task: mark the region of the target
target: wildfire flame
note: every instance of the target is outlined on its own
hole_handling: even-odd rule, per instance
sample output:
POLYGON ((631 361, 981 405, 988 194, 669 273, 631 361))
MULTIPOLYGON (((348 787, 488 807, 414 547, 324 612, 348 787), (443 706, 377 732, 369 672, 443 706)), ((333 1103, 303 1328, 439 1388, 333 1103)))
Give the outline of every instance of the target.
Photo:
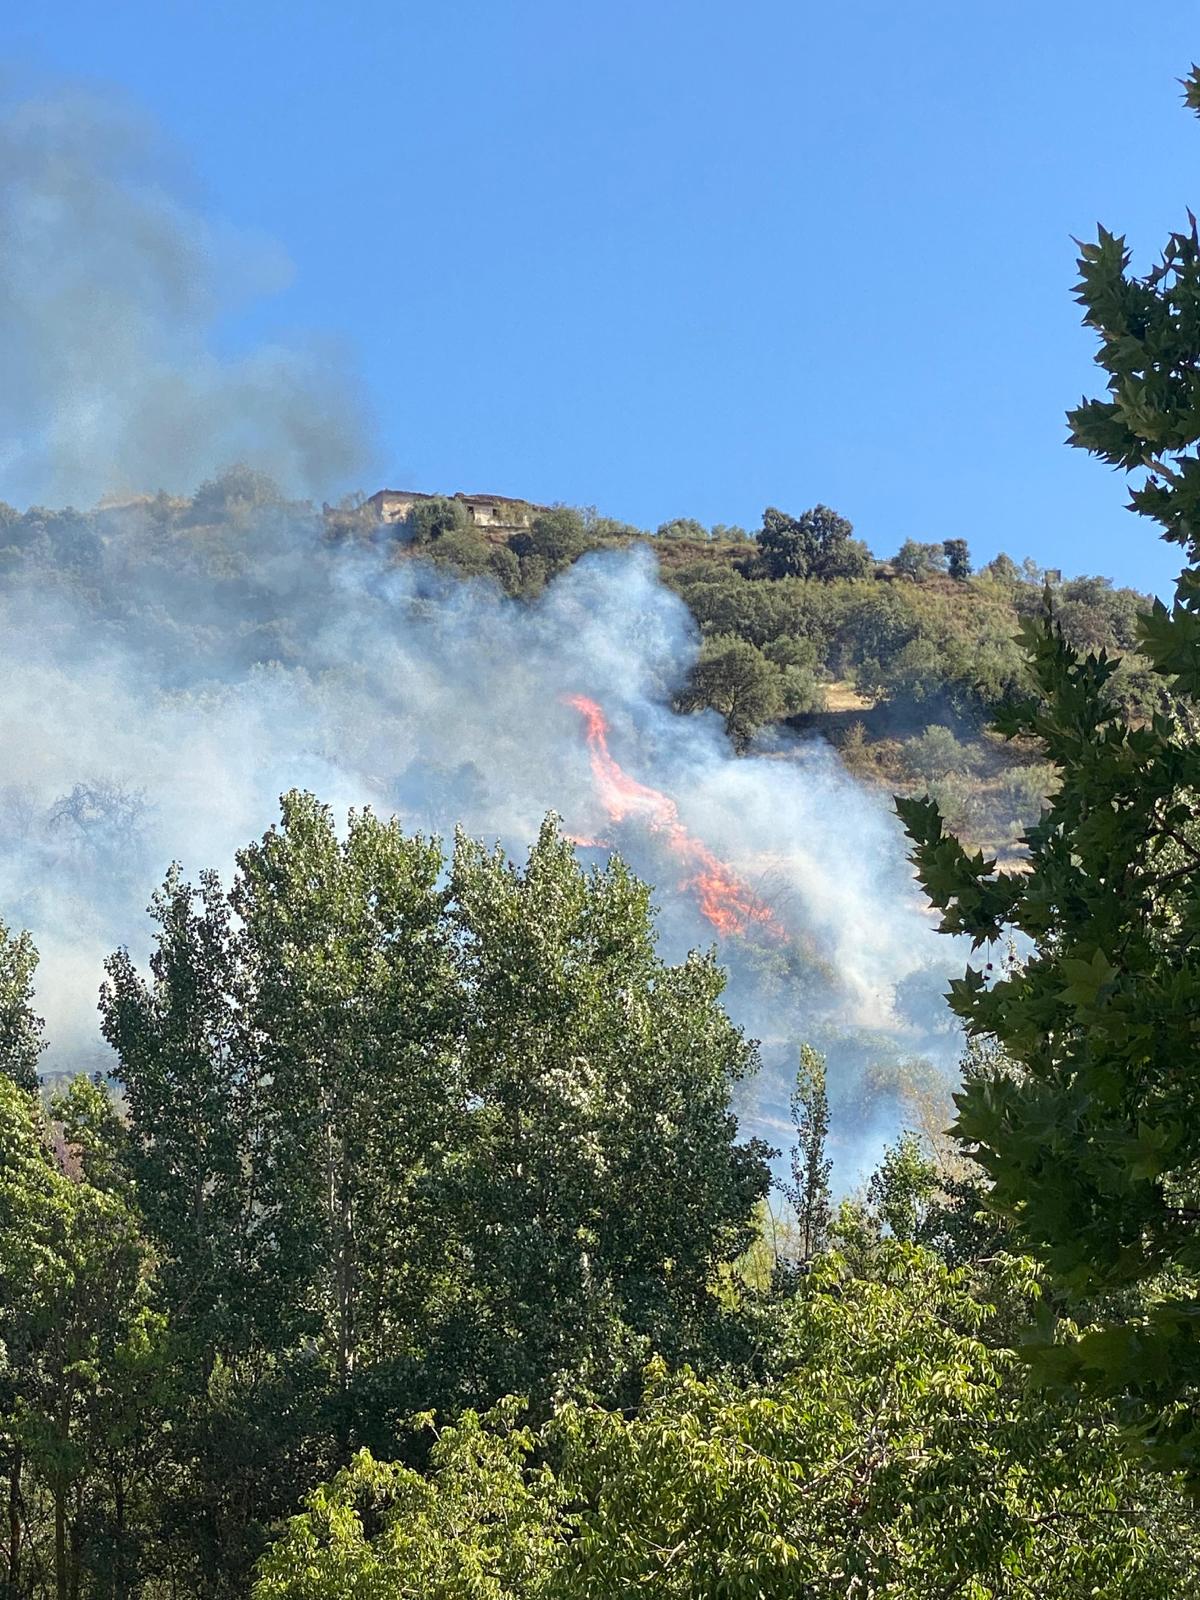
POLYGON ((680 887, 696 893, 703 914, 722 934, 743 933, 752 925, 763 927, 775 938, 786 938, 786 930, 775 915, 725 861, 721 861, 704 843, 691 835, 680 819, 675 801, 660 791, 646 786, 625 772, 608 749, 608 723, 600 706, 588 697, 577 694, 564 696, 564 701, 580 713, 584 721, 593 775, 601 803, 613 823, 633 816, 661 838, 686 869, 680 887))

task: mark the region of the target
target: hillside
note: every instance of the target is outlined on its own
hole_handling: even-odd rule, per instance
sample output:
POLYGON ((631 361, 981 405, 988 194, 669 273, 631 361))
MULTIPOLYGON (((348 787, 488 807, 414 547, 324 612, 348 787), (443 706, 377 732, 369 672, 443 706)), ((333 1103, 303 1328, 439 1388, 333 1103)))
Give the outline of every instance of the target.
POLYGON ((569 507, 513 509, 510 526, 475 525, 470 497, 427 498, 406 518, 385 526, 371 503, 325 512, 333 536, 394 539, 396 558, 423 556, 472 576, 493 576, 513 597, 534 598, 552 576, 590 551, 642 543, 654 550, 664 581, 684 599, 704 639, 701 658, 678 702, 679 710, 719 710, 736 745, 770 742, 774 728, 827 739, 855 775, 890 792, 935 794, 949 823, 975 846, 1012 859, 1024 829, 1035 821, 1054 776, 1030 748, 1000 740, 986 729, 989 712, 1021 691, 1023 667, 1015 638, 1021 621, 1039 613, 1049 587, 1054 613, 1071 644, 1123 657, 1112 685, 1113 696, 1135 719, 1149 714, 1158 692, 1136 648, 1136 617, 1149 598, 1094 575, 1072 578, 1002 555, 973 573, 965 540, 936 545, 908 541, 891 561, 876 560, 844 519, 820 506, 796 518, 768 509, 758 534, 679 519, 650 532, 569 507))
POLYGON ((259 567, 267 543, 317 536, 329 546, 363 547, 400 563, 418 556, 460 575, 493 579, 513 599, 529 603, 558 574, 591 551, 643 545, 653 550, 664 582, 684 600, 703 638, 701 656, 676 701, 678 711, 719 711, 736 747, 787 750, 795 737, 828 740, 854 775, 888 793, 933 793, 950 824, 975 846, 1009 859, 1019 857, 1021 832, 1036 819, 1053 777, 1034 751, 988 732, 988 714, 1021 690, 1023 667, 1015 638, 1021 620, 1039 613, 1048 585, 1055 614, 1071 643, 1123 657, 1110 692, 1136 720, 1148 715, 1159 692, 1136 650, 1136 618, 1148 598, 1095 575, 1067 579, 1002 555, 973 573, 965 541, 939 546, 908 542, 890 561, 877 560, 844 520, 821 506, 796 518, 769 509, 757 534, 679 519, 652 532, 614 521, 591 509, 543 508, 505 500, 502 525, 473 522, 474 509, 499 497, 424 497, 402 520, 384 521, 374 503, 356 498, 315 517, 310 506, 286 503, 266 478, 238 468, 188 497, 143 496, 88 511, 0 508, 0 583, 62 589, 86 600, 99 634, 139 624, 145 595, 159 584, 196 591, 194 643, 220 676, 231 665, 291 660, 297 646, 259 567), (237 615, 238 626, 229 631, 220 620, 237 615))

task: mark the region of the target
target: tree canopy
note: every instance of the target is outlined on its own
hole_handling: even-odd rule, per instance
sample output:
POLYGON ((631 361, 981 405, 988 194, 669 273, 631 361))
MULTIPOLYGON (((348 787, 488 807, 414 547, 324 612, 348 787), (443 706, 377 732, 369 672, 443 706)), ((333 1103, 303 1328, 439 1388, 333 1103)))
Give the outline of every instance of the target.
MULTIPOLYGON (((1117 666, 1105 650, 1083 653, 1069 643, 1049 590, 1043 617, 1024 621, 1022 633, 1034 691, 999 718, 1001 732, 1038 740, 1058 779, 1041 820, 1028 831, 1029 871, 1006 872, 946 835, 935 803, 900 801, 922 882, 943 915, 943 927, 990 946, 1016 932, 1032 943, 1029 958, 994 982, 976 966, 953 984, 951 1003, 971 1034, 998 1040, 1009 1060, 964 1086, 957 1127, 991 1180, 990 1202, 1045 1261, 1060 1294, 1058 1327, 1049 1322, 1032 1354, 1045 1377, 1119 1399, 1139 1446, 1200 1482, 1200 1097, 1195 1069, 1200 991, 1200 840, 1195 813, 1200 784, 1200 453, 1200 425, 1192 399, 1200 342, 1193 313, 1200 287, 1200 253, 1194 224, 1188 233, 1171 235, 1160 265, 1135 277, 1123 240, 1102 230, 1098 242, 1081 247, 1079 298, 1101 343, 1096 359, 1108 376, 1109 399, 1086 401, 1070 415, 1073 442, 1114 465, 1148 474, 1131 499, 1188 557, 1171 610, 1159 602, 1138 624, 1143 652, 1159 685, 1160 708, 1150 720, 1132 724, 1105 694, 1117 666)), ((1188 81, 1188 104, 1200 109, 1200 72, 1188 81)))
POLYGON ((28 1092, 36 1092, 38 1081, 37 1064, 43 1048, 42 1025, 32 1010, 32 987, 37 964, 37 956, 28 933, 13 935, 0 921, 0 1074, 28 1092))
POLYGON ((152 904, 159 931, 148 977, 121 951, 111 959, 102 1008, 128 1121, 125 1157, 159 1264, 159 1304, 187 1361, 178 1443, 192 1483, 190 1539, 202 1564, 213 1518, 241 1520, 247 1545, 337 1453, 357 1442, 394 1450, 401 1420, 414 1409, 486 1406, 519 1391, 537 1408, 579 1388, 617 1400, 653 1349, 682 1360, 721 1346, 723 1314, 709 1287, 716 1269, 744 1251, 768 1176, 761 1145, 738 1141, 729 1096, 757 1058, 718 1004, 724 977, 707 956, 668 966, 656 955, 648 890, 619 863, 585 874, 551 818, 522 868, 461 835, 447 864, 437 844, 362 812, 340 838, 329 810, 299 792, 285 797, 280 823, 241 853, 230 890, 206 873, 195 890, 173 871, 152 904), (203 1421, 215 1383, 242 1458, 231 1462, 203 1421))
POLYGON ((1187 1552, 1140 1529, 1134 1507, 1146 1490, 1136 1467, 1122 1459, 1114 1428, 1041 1408, 1023 1387, 1011 1356, 988 1350, 980 1336, 989 1315, 963 1278, 916 1248, 883 1245, 873 1277, 851 1277, 838 1256, 829 1256, 779 1312, 765 1377, 752 1383, 649 1366, 643 1401, 631 1415, 568 1402, 537 1433, 520 1425, 520 1401, 437 1428, 427 1475, 379 1463, 365 1453, 308 1501, 262 1564, 253 1600, 326 1600, 360 1592, 386 1600, 487 1593, 510 1600, 561 1600, 644 1591, 674 1597, 842 1596, 858 1592, 925 1600, 955 1593, 1164 1598, 1184 1574, 1187 1552))
POLYGON ((819 581, 863 577, 871 571, 872 559, 865 545, 853 539, 853 524, 826 506, 818 505, 794 518, 772 507, 764 511, 761 530, 757 538, 762 573, 769 578, 811 578, 819 581))

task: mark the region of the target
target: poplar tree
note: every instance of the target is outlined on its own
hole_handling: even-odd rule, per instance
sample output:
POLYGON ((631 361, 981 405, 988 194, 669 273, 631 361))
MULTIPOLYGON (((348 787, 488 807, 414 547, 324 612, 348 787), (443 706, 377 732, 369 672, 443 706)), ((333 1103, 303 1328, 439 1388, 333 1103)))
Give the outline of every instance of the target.
POLYGON ((206 874, 195 890, 172 871, 152 906, 159 927, 148 976, 122 950, 112 958, 101 1009, 128 1115, 127 1159, 160 1262, 160 1292, 185 1368, 175 1439, 187 1466, 172 1514, 177 1543, 236 1594, 271 1522, 358 1443, 393 1450, 407 1414, 433 1403, 452 1411, 519 1391, 544 1412, 555 1396, 585 1387, 610 1397, 628 1393, 651 1349, 704 1359, 724 1333, 724 1311, 710 1288, 718 1267, 742 1254, 769 1177, 761 1143, 739 1143, 730 1094, 758 1057, 719 1005, 724 978, 710 955, 668 966, 657 955, 649 890, 618 861, 587 874, 550 818, 521 866, 461 835, 447 864, 439 845, 364 812, 342 829, 312 795, 288 794, 279 823, 240 853, 230 890, 206 874))
POLYGON ((829 1129, 829 1109, 825 1083, 825 1057, 804 1043, 790 1102, 791 1117, 796 1128, 797 1141, 790 1154, 790 1181, 783 1184, 783 1193, 796 1213, 802 1262, 808 1262, 826 1247, 831 1213, 830 1178, 833 1165, 825 1153, 829 1129))
POLYGON ((41 1021, 32 1011, 32 988, 38 957, 28 933, 13 934, 0 920, 0 1073, 25 1090, 35 1094, 39 1085, 37 1064, 44 1047, 41 1021))

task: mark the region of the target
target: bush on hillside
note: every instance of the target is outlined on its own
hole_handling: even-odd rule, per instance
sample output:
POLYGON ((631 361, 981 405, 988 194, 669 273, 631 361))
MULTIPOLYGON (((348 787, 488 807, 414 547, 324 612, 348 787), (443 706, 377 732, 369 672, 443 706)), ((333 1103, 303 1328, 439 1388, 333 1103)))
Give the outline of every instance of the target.
POLYGON ((920 734, 906 741, 904 747, 904 761, 909 771, 914 777, 928 780, 943 778, 953 772, 966 774, 972 770, 976 760, 975 752, 959 740, 950 728, 942 724, 932 724, 920 734))
POLYGON ((462 501, 444 497, 436 497, 428 500, 415 502, 404 520, 404 526, 414 544, 423 545, 439 541, 448 535, 465 534, 472 529, 471 517, 462 501))
POLYGON ((924 543, 907 539, 891 562, 898 575, 917 581, 947 570, 947 552, 941 543, 924 543))

